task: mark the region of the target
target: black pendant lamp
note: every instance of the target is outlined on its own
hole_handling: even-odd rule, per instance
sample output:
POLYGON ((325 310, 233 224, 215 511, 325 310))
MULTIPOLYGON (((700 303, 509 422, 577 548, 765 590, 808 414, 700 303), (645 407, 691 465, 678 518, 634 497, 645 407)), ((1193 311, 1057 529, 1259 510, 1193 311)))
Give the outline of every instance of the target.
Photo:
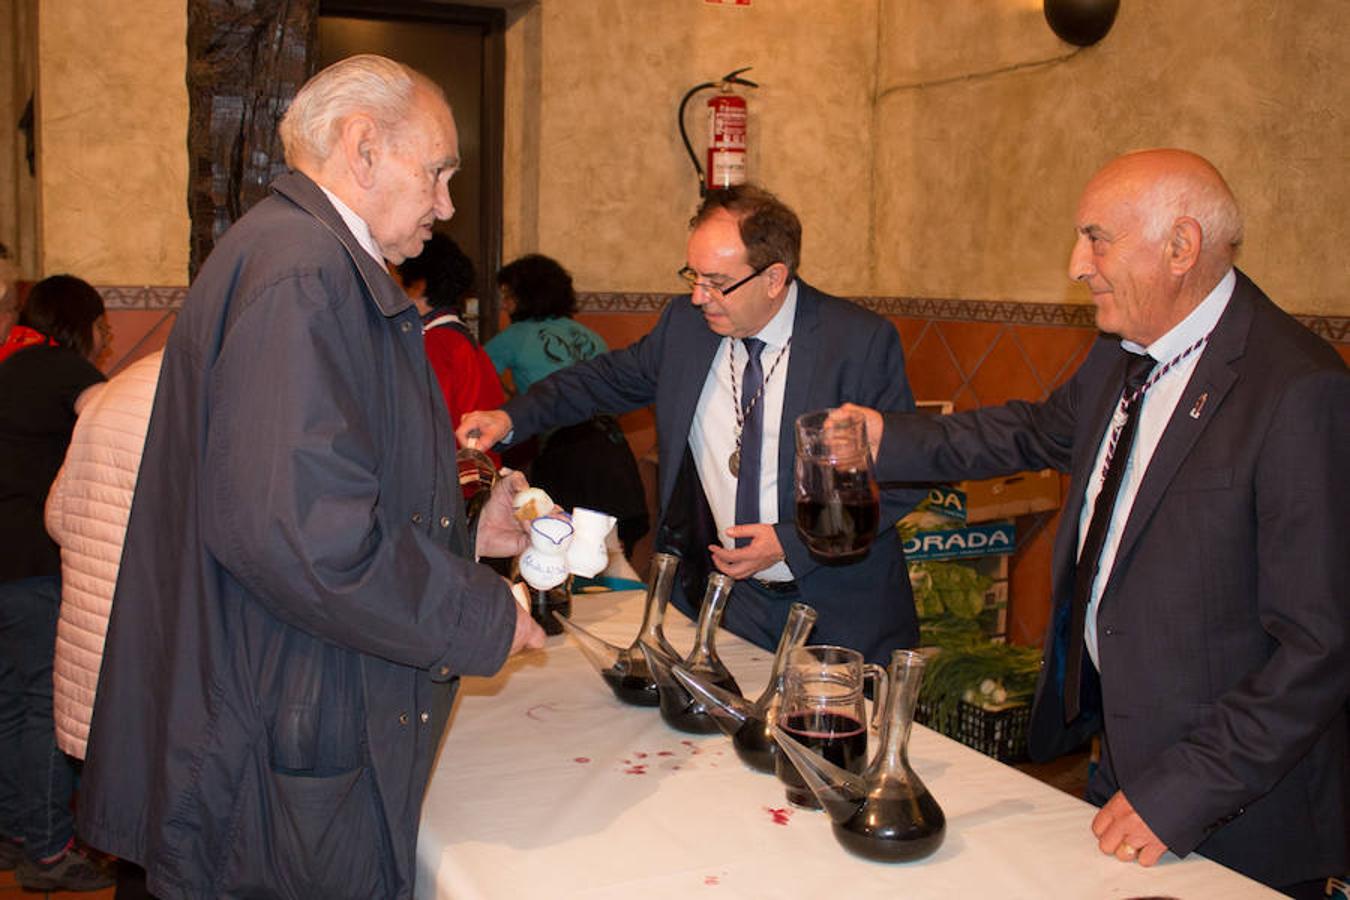
POLYGON ((1043 9, 1046 20, 1055 34, 1067 43, 1086 47, 1099 41, 1110 31, 1119 7, 1119 0, 1044 0, 1043 9))

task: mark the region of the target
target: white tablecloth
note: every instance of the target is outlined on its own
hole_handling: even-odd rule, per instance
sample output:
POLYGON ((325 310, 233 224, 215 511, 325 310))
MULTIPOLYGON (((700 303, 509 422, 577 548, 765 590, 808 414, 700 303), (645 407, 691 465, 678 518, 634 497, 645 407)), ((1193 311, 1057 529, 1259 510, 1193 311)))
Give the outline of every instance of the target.
MULTIPOLYGON (((1093 807, 919 725, 913 729, 909 760, 947 814, 946 841, 936 854, 920 862, 886 865, 854 858, 836 843, 826 815, 789 808, 778 779, 743 767, 725 736, 689 736, 666 727, 657 711, 620 704, 566 635, 549 638, 547 650, 516 657, 493 679, 466 679, 425 801, 418 847, 418 898, 484 898, 776 898, 943 898, 1251 898, 1279 896, 1246 878, 1195 855, 1181 861, 1169 854, 1152 870, 1101 855, 1089 831, 1093 807)), ((574 619, 617 645, 634 639, 641 613, 640 592, 582 595, 574 600, 574 619)), ((772 655, 721 631, 718 650, 748 696, 757 696, 766 679, 772 655)), ((692 643, 692 625, 673 609, 666 633, 680 650, 692 643)))

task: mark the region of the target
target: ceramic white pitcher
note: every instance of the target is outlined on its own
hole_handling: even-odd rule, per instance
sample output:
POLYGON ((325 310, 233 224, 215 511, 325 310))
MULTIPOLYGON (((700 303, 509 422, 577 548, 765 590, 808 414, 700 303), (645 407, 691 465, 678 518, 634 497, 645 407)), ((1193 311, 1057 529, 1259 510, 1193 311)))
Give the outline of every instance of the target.
POLYGON ((605 569, 609 560, 606 538, 617 522, 615 517, 591 509, 576 507, 571 515, 574 534, 566 555, 568 568, 573 574, 587 578, 595 576, 605 569))
POLYGON ((545 591, 562 583, 569 575, 567 553, 575 532, 573 526, 564 519, 546 516, 532 520, 530 528, 531 535, 529 548, 520 556, 519 567, 521 575, 528 584, 537 590, 545 591))

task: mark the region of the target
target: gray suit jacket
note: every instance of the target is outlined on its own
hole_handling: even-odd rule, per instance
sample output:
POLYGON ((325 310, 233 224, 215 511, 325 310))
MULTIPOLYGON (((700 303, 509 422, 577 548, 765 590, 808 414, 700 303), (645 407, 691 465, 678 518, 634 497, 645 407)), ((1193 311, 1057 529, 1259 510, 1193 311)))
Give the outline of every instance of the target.
MULTIPOLYGON (((897 533, 884 525, 867 557, 851 566, 825 566, 813 559, 794 529, 794 420, 799 414, 851 401, 886 410, 913 410, 898 333, 887 321, 864 308, 820 292, 800 280, 779 434, 777 535, 804 600, 819 611, 812 643, 839 643, 857 648, 873 661, 886 662, 892 649, 917 644, 918 632, 911 590, 897 533)), ((621 413, 654 403, 661 462, 659 492, 667 547, 680 553, 694 577, 686 579, 691 596, 675 600, 687 612, 695 612, 708 568, 705 534, 669 524, 697 519, 697 513, 684 507, 699 500, 700 490, 675 491, 698 399, 721 338, 709 330, 699 309, 683 297, 670 301, 653 331, 632 345, 557 372, 507 404, 518 441, 550 428, 585 420, 599 412, 621 413)), ((881 522, 891 524, 915 504, 918 492, 886 489, 882 495, 881 522)), ((765 612, 774 620, 764 625, 775 643, 789 604, 765 612)), ((729 607, 725 623, 735 631, 736 614, 729 607)), ((730 605, 753 603, 737 592, 730 605)))
POLYGON ((1350 377, 1336 352, 1278 309, 1246 276, 1238 272, 1238 285, 1160 441, 1124 527, 1119 552, 1099 604, 1100 703, 1066 726, 1062 707, 1063 651, 1074 574, 1079 514, 1091 467, 1122 383, 1124 364, 1116 339, 1101 337, 1073 378, 1040 404, 1014 403, 941 419, 889 418, 878 469, 883 477, 980 477, 1052 466, 1072 475, 1054 551, 1054 608, 1030 733, 1032 754, 1045 759, 1074 747, 1100 728, 1106 738, 1099 799, 1119 787, 1158 836, 1178 855, 1195 850, 1268 884, 1288 884, 1350 869, 1350 766, 1346 706, 1350 688, 1350 558, 1345 537, 1350 507, 1350 377))

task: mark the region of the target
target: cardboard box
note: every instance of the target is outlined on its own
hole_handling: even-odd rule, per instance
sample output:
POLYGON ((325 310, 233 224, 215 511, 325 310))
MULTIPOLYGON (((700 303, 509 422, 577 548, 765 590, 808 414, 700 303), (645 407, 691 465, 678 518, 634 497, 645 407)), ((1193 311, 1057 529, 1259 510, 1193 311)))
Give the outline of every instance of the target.
POLYGON ((966 522, 984 522, 1057 509, 1060 504, 1060 474, 1054 470, 1047 469, 1037 472, 1028 472, 1002 478, 961 482, 957 486, 966 498, 966 522))
MULTIPOLYGON (((1007 625, 1009 555, 1004 553, 972 557, 910 559, 909 568, 921 625, 936 626, 940 629, 954 625, 965 627, 973 621, 987 638, 996 639, 1006 635, 1007 625), (947 592, 957 590, 960 602, 953 609, 947 592)), ((987 525, 945 532, 949 534, 960 531, 970 532, 991 527, 987 525)), ((1011 533, 1011 523, 997 523, 1011 533)))
POLYGON ((1011 521, 1001 521, 952 528, 931 530, 921 529, 905 540, 903 546, 908 561, 965 559, 988 556, 1011 555, 1016 548, 1015 527, 1011 521))
POLYGON ((906 515, 899 526, 922 625, 931 637, 936 631, 976 625, 985 636, 996 640, 1007 633, 1008 581, 1009 557, 1016 549, 1016 533, 1013 521, 968 522, 970 499, 961 488, 935 486, 930 489, 922 508, 906 515))
POLYGON ((900 525, 918 529, 948 528, 954 525, 962 525, 966 524, 967 502, 964 492, 953 487, 942 485, 935 485, 929 488, 927 496, 921 503, 921 508, 916 509, 905 515, 900 521, 900 525))

